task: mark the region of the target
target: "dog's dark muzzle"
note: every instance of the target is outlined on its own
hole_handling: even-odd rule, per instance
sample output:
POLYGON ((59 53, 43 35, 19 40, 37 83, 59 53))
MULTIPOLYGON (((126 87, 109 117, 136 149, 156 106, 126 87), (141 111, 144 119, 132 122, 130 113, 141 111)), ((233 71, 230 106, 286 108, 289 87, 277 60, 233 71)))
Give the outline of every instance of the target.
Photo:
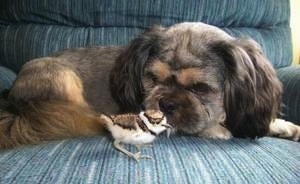
POLYGON ((160 110, 166 114, 167 115, 172 115, 177 108, 178 105, 174 102, 166 99, 161 99, 159 102, 159 106, 160 110))

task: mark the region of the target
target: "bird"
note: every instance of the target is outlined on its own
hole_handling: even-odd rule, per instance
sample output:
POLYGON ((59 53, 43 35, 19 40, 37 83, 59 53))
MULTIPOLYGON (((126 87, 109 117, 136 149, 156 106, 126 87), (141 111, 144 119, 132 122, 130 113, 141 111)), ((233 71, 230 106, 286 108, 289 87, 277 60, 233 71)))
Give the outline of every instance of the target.
POLYGON ((114 140, 113 145, 117 150, 138 161, 143 158, 147 159, 151 159, 151 157, 145 155, 141 155, 140 148, 144 146, 150 145, 158 136, 158 135, 167 130, 167 136, 169 137, 172 127, 171 125, 167 123, 167 120, 165 116, 161 111, 157 110, 145 110, 147 111, 142 111, 138 114, 134 114, 130 113, 126 114, 110 115, 101 114, 103 120, 105 118, 105 124, 106 128, 112 136, 114 140), (123 146, 123 144, 127 144, 134 145, 138 149, 138 153, 133 153, 127 150, 123 146))

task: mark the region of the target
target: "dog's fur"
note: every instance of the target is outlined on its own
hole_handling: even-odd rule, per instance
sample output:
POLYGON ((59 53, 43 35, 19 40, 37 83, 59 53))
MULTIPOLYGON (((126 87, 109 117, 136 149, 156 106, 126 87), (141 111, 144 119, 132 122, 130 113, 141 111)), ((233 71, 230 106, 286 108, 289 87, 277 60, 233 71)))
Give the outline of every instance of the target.
POLYGON ((174 126, 176 130, 184 133, 207 137, 228 139, 232 136, 254 138, 268 135, 277 135, 295 139, 299 139, 300 128, 292 124, 288 129, 289 133, 277 131, 278 127, 270 126, 271 122, 275 119, 281 104, 282 87, 273 69, 262 52, 258 44, 250 39, 235 39, 219 29, 202 23, 181 23, 168 28, 158 27, 153 27, 135 39, 126 47, 102 47, 71 49, 55 54, 50 57, 40 58, 27 62, 22 68, 10 91, 0 100, 0 148, 8 148, 26 144, 35 144, 41 141, 71 137, 95 135, 103 133, 103 119, 99 118, 99 113, 114 114, 122 112, 139 112, 142 108, 151 109, 161 109, 167 116, 168 122, 174 126))

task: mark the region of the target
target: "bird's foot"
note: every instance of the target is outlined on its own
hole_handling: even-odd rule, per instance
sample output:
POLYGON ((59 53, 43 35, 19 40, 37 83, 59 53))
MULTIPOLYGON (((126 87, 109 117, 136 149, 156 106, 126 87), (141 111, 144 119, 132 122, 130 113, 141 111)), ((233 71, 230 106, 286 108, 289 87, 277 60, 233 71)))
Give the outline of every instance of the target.
POLYGON ((138 152, 134 154, 133 153, 131 157, 133 158, 138 162, 140 161, 138 160, 145 159, 154 159, 152 157, 145 155, 141 155, 141 152, 138 152))
POLYGON ((113 143, 115 148, 123 153, 128 156, 136 160, 137 161, 139 161, 141 159, 152 159, 152 157, 144 155, 141 155, 141 153, 139 150, 137 153, 133 153, 127 150, 121 145, 120 141, 116 140, 115 139, 114 143, 113 143))

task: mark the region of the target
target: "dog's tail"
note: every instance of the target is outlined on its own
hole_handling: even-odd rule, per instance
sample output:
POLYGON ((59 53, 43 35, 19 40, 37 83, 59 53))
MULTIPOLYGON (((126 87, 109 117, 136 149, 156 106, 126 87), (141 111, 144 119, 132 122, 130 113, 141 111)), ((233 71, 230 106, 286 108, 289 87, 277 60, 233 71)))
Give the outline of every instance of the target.
POLYGON ((66 138, 91 135, 98 135, 103 132, 103 125, 100 120, 89 108, 74 104, 69 102, 49 100, 43 101, 36 101, 32 100, 28 101, 17 100, 8 98, 8 91, 4 91, 0 97, 0 148, 11 148, 27 144, 36 144, 43 141, 66 138))

